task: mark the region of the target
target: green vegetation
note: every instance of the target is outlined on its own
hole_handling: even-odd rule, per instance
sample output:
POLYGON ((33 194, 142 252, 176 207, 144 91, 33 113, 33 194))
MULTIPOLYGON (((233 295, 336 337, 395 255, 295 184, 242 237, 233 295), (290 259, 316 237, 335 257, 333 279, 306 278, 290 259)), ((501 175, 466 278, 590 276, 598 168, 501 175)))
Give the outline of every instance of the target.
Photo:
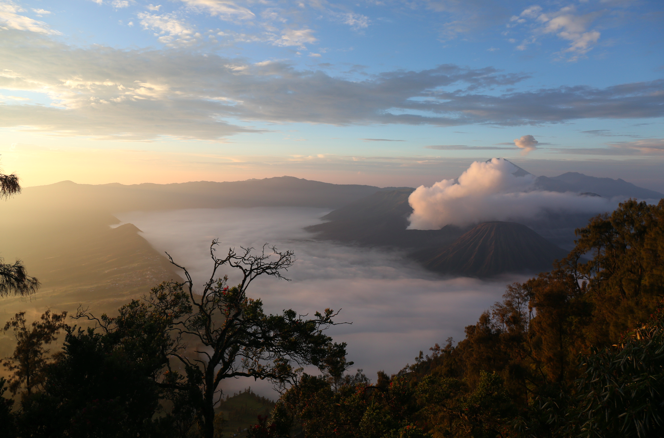
POLYGON ((664 425, 664 200, 655 206, 628 200, 610 215, 597 216, 585 228, 577 231, 577 245, 569 255, 557 263, 555 268, 523 283, 508 285, 502 301, 481 315, 477 324, 466 327, 466 337, 456 345, 450 339, 444 347, 433 346, 431 355, 420 354, 415 363, 391 377, 379 373, 378 382, 372 385, 362 375, 338 381, 328 376, 304 376, 280 398, 269 422, 254 427, 254 437, 304 436, 309 437, 549 437, 660 437, 664 425))
POLYGON ((221 430, 224 436, 245 436, 247 430, 256 424, 258 415, 267 419, 274 408, 275 402, 267 398, 259 396, 251 391, 251 387, 220 402, 216 409, 217 417, 221 415, 224 421, 221 430))
POLYGON ((428 356, 421 353, 414 363, 392 377, 380 372, 374 384, 361 372, 346 375, 345 344, 335 344, 322 330, 333 324, 334 312, 327 310, 308 320, 289 309, 281 315, 264 315, 261 301, 248 298, 245 292, 253 279, 260 275, 279 277, 292 261, 291 252, 253 255, 248 251, 218 259, 210 248, 215 270, 200 295, 193 293, 193 283, 185 269, 185 283, 164 282, 143 300, 135 300, 119 309, 118 317, 96 316, 81 309, 75 317, 96 322, 96 327, 84 329, 65 325, 57 314, 47 314, 31 326, 20 313, 5 326, 15 332, 18 343, 15 354, 4 362, 13 373, 10 382, 0 381, 0 395, 9 389, 17 398, 3 398, 0 407, 0 436, 35 437, 67 437, 182 436, 211 438, 231 434, 250 425, 247 437, 441 438, 446 437, 660 437, 664 424, 664 200, 655 206, 628 200, 610 215, 600 215, 578 232, 577 246, 551 270, 523 283, 508 284, 503 300, 481 315, 476 324, 466 327, 464 340, 434 346, 428 356), (284 391, 275 405, 248 392, 219 403, 219 383, 234 376, 248 376, 281 384, 284 391), (243 280, 233 288, 214 274, 223 265, 241 271, 243 280), (47 357, 45 348, 60 329, 66 333, 63 349, 47 357), (315 364, 322 374, 313 376, 300 371, 304 364, 315 364))
MULTIPOLYGON (((133 300, 119 309, 117 316, 97 316, 80 308, 74 319, 96 323, 93 327, 83 328, 64 324, 64 315, 46 314, 30 327, 21 313, 8 323, 5 330, 14 330, 18 343, 14 355, 2 364, 13 373, 8 389, 18 396, 18 409, 10 414, 10 403, 0 406, 7 420, 0 427, 5 435, 25 437, 106 437, 129 436, 180 437, 189 435, 208 438, 219 436, 223 419, 215 414, 215 405, 220 399, 219 385, 226 379, 241 376, 267 380, 282 384, 295 378, 302 366, 313 365, 332 375, 341 375, 349 364, 345 360, 345 344, 334 343, 323 331, 334 323, 335 312, 329 309, 308 318, 286 309, 282 315, 264 314, 261 301, 247 297, 246 292, 253 280, 260 276, 282 277, 281 272, 292 264, 293 252, 263 251, 256 255, 246 248, 239 254, 232 250, 223 258, 215 257, 213 241, 210 251, 214 266, 211 276, 200 293, 196 293, 189 273, 183 268, 187 282, 163 282, 142 300, 133 300), (63 349, 46 360, 45 347, 61 329, 66 332, 63 349), (216 271, 228 266, 242 275, 238 286, 227 286, 227 277, 217 278, 216 271)), ((0 382, 0 393, 4 392, 6 381, 0 382)))

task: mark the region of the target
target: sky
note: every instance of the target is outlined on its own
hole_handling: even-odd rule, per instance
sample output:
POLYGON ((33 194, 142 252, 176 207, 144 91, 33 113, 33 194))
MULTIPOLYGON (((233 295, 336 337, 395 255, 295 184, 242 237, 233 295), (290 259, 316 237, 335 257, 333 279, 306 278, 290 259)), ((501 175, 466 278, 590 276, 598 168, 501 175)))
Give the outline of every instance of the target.
POLYGON ((662 0, 506 1, 484 0, 358 0, 351 2, 264 0, 58 0, 0 0, 0 169, 18 174, 24 187, 69 180, 87 184, 242 180, 287 175, 328 182, 415 187, 458 176, 474 161, 498 156, 507 158, 536 175, 554 176, 567 171, 624 179, 647 188, 664 191, 664 8, 662 0))

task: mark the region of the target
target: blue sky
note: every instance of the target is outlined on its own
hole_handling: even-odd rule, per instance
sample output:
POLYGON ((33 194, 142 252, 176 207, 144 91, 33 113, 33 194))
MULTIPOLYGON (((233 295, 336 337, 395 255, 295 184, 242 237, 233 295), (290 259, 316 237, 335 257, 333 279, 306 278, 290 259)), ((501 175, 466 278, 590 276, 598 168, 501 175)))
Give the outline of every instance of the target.
POLYGON ((145 2, 140 0, 0 1, 0 164, 4 172, 17 172, 25 185, 45 184, 67 179, 82 183, 218 181, 289 175, 332 182, 416 186, 459 175, 473 160, 504 156, 538 175, 554 175, 567 171, 622 178, 664 192, 664 2, 639 0, 543 1, 438 0, 330 2, 324 1, 278 1, 175 0, 145 2))

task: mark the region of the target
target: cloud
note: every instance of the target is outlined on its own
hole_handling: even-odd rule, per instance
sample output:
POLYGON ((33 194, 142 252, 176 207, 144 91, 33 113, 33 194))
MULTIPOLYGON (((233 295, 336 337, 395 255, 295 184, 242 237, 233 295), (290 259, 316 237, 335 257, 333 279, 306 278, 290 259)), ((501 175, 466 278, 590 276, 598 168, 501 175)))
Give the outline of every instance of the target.
POLYGON ((610 146, 618 150, 622 150, 633 151, 642 154, 655 155, 664 154, 664 139, 644 139, 630 142, 621 142, 611 143, 610 146))
POLYGON ((596 197, 582 197, 575 194, 538 191, 531 190, 536 177, 530 174, 519 176, 514 175, 519 169, 507 160, 495 158, 486 162, 475 162, 456 180, 449 179, 438 182, 431 187, 419 186, 408 199, 413 211, 409 219, 409 229, 434 230, 449 225, 462 226, 486 221, 497 220, 505 221, 534 218, 546 211, 558 211, 593 213, 610 211, 618 205, 604 198, 596 197))
POLYGON ((443 40, 451 40, 463 36, 467 38, 481 33, 494 26, 501 24, 509 17, 506 6, 500 2, 489 0, 424 0, 409 2, 415 7, 424 7, 429 15, 432 11, 440 15, 440 34, 443 40))
MULTIPOLYGON (((40 34, 53 35, 60 35, 60 32, 50 29, 46 23, 32 19, 28 17, 19 14, 20 12, 24 12, 24 10, 11 1, 0 3, 0 31, 9 29, 13 29, 21 31, 27 31, 40 34)), ((34 10, 38 15, 47 14, 49 11, 41 10, 34 10), (41 13, 36 11, 42 11, 41 13)))
MULTIPOLYGON (((502 126, 539 125, 589 118, 616 119, 659 117, 664 115, 661 96, 664 80, 626 84, 604 88, 569 86, 517 92, 510 88, 525 79, 525 75, 505 74, 492 67, 474 69, 446 64, 423 70, 395 70, 369 75, 358 81, 316 70, 298 69, 288 62, 277 60, 266 63, 248 63, 242 59, 175 49, 120 49, 98 45, 86 48, 73 47, 35 33, 6 30, 0 39, 0 87, 9 90, 43 93, 54 103, 44 106, 0 105, 0 126, 42 130, 67 135, 90 135, 123 139, 153 139, 162 135, 211 140, 240 132, 261 131, 247 124, 233 125, 234 120, 276 123, 320 123, 336 125, 389 124, 451 126, 478 124, 502 126)), ((176 15, 144 12, 139 14, 142 27, 154 31, 165 44, 181 46, 200 40, 196 31, 176 15)), ((297 45, 315 41, 311 30, 305 29, 285 34, 282 43, 297 45)))
POLYGON ((370 138, 363 138, 362 140, 366 142, 402 142, 405 140, 395 139, 390 139, 370 138))
POLYGON ((482 146, 455 145, 431 145, 429 146, 425 146, 426 149, 439 150, 512 150, 513 148, 502 147, 482 146))
POLYGON ((530 20, 534 21, 530 37, 523 40, 517 48, 519 50, 525 50, 529 45, 534 43, 541 37, 548 34, 552 34, 570 42, 568 47, 559 52, 561 59, 568 55, 568 61, 576 61, 590 51, 598 41, 601 35, 599 31, 589 29, 590 24, 598 17, 599 13, 595 12, 584 14, 578 14, 574 6, 568 6, 554 12, 544 13, 540 6, 531 6, 523 11, 520 15, 511 17, 508 28, 523 24, 530 20))
POLYGON ((199 11, 204 11, 211 15, 227 21, 238 20, 247 20, 255 18, 255 14, 248 9, 238 5, 232 1, 222 0, 180 0, 184 3, 191 9, 199 11))
POLYGON ((348 25, 357 30, 367 28, 370 21, 368 17, 360 14, 350 13, 346 13, 344 16, 344 23, 348 25))
MULTIPOLYGON (((555 152, 563 154, 586 155, 613 156, 656 156, 664 154, 664 139, 644 139, 628 142, 618 142, 608 143, 609 147, 579 148, 561 148, 553 149, 555 152)), ((608 137, 620 135, 595 134, 608 137)))
POLYGON ((305 44, 311 44, 316 42, 317 40, 313 35, 313 30, 309 29, 287 29, 282 32, 281 37, 273 43, 278 46, 297 46, 295 47, 305 48, 305 44))
POLYGON ((605 137, 631 137, 636 138, 640 137, 640 136, 632 134, 615 134, 611 133, 611 131, 607 129, 598 129, 596 130, 589 130, 579 131, 583 133, 596 136, 605 137))
POLYGON ((197 35, 194 30, 190 27, 182 20, 178 18, 175 13, 160 15, 142 12, 137 15, 144 29, 156 30, 159 41, 168 45, 186 45, 194 43, 200 35, 197 35))
POLYGON ((30 99, 25 97, 15 96, 8 96, 0 95, 0 100, 5 100, 24 101, 29 101, 30 99))
MULTIPOLYGON (((290 282, 269 278, 258 278, 249 291, 249 296, 262 299, 266 312, 275 313, 291 308, 301 313, 309 313, 326 308, 341 309, 338 320, 353 323, 332 328, 327 332, 337 342, 348 342, 349 358, 373 379, 378 369, 395 374, 416 356, 420 350, 426 351, 436 343, 443 343, 449 337, 463 339, 463 327, 475 323, 483 311, 500 299, 507 283, 523 281, 525 277, 508 277, 499 282, 487 282, 466 278, 442 278, 426 271, 409 261, 399 252, 352 247, 313 241, 303 228, 320 222, 320 218, 328 210, 299 208, 233 208, 227 209, 185 210, 165 212, 140 212, 124 213, 118 216, 124 222, 132 223, 143 231, 143 236, 160 252, 167 251, 192 274, 195 284, 200 286, 210 273, 211 263, 208 250, 211 240, 216 237, 222 239, 217 253, 224 254, 228 248, 241 246, 259 248, 267 241, 282 250, 294 249, 297 261, 286 274, 290 282)), ((255 389, 255 381, 225 382, 227 393, 250 386, 255 389)), ((230 284, 239 279, 231 275, 230 284)))
POLYGON ((536 149, 539 142, 531 135, 525 135, 517 139, 514 140, 514 144, 519 148, 522 149, 522 155, 525 155, 532 151, 536 149))
POLYGON ((112 6, 117 9, 125 8, 129 7, 129 1, 127 0, 113 0, 112 2, 112 6))
POLYGON ((32 11, 39 16, 47 15, 51 14, 51 12, 47 10, 42 9, 38 9, 32 8, 32 11))
POLYGON ((149 11, 158 12, 161 7, 161 5, 156 5, 149 4, 147 7, 147 8, 149 11))

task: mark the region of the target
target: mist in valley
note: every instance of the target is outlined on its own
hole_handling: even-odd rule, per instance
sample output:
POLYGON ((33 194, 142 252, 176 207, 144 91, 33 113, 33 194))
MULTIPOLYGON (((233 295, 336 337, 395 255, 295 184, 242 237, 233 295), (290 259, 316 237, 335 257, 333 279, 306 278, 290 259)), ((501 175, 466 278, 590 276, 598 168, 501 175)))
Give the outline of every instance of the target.
MULTIPOLYGON (((262 299, 267 313, 279 313, 284 309, 292 308, 300 313, 310 313, 327 308, 342 309, 336 321, 349 323, 330 328, 329 333, 338 342, 348 342, 349 360, 356 362, 351 371, 360 368, 373 380, 378 370, 396 373, 408 363, 412 363, 420 350, 425 352, 436 343, 443 344, 449 336, 461 341, 464 326, 475 323, 482 312, 500 299, 507 283, 522 281, 526 277, 508 276, 489 282, 468 278, 445 278, 425 270, 396 250, 376 249, 316 241, 303 228, 321 222, 321 218, 329 209, 256 207, 252 208, 196 209, 159 212, 130 212, 116 215, 122 222, 134 224, 141 230, 144 238, 159 252, 167 251, 179 265, 186 267, 200 288, 209 277, 212 266, 209 251, 211 240, 218 238, 217 256, 223 257, 228 248, 252 247, 259 251, 266 242, 280 250, 294 250, 297 262, 285 275, 291 282, 269 277, 258 278, 251 286, 249 297, 262 299)), ((246 379, 224 382, 226 392, 231 393, 249 386, 263 394, 272 394, 271 384, 246 379)), ((226 272, 230 275, 229 284, 234 284, 233 272, 226 272)))

